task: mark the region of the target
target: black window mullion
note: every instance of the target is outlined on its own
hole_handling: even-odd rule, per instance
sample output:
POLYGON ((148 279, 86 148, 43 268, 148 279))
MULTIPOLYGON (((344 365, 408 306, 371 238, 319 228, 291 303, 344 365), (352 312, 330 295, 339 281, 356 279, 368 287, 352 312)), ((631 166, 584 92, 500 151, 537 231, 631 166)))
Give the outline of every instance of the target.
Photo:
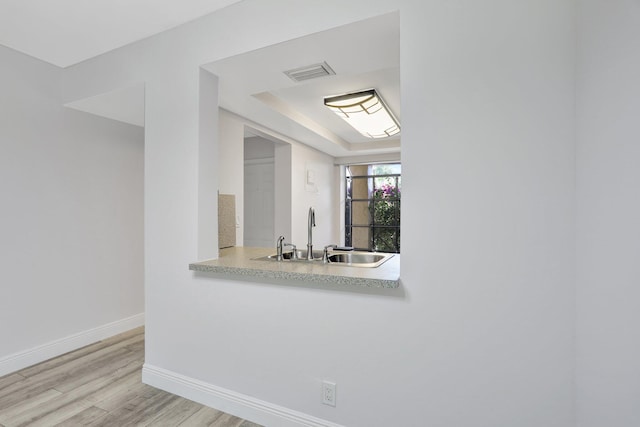
POLYGON ((345 244, 354 247, 353 232, 355 228, 368 228, 368 250, 374 250, 391 251, 399 253, 400 245, 401 174, 380 174, 354 175, 348 174, 346 181, 345 214, 345 244), (368 225, 353 224, 353 202, 367 202, 370 220, 368 225), (368 198, 353 199, 352 186, 355 179, 367 180, 367 186, 371 191, 368 198), (380 185, 394 184, 396 194, 387 194, 377 199, 375 195, 380 185), (376 208, 381 216, 376 219, 376 208), (385 221, 380 224, 379 220, 385 221))

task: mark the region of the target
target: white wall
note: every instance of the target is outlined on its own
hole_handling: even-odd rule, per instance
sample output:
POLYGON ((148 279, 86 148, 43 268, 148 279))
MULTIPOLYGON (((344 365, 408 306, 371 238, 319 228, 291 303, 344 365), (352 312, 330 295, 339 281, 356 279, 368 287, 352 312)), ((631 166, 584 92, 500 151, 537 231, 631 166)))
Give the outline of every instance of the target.
MULTIPOLYGON (((222 389, 348 426, 569 426, 573 419, 574 232, 573 2, 569 0, 456 2, 367 0, 310 2, 246 0, 205 18, 66 69, 65 95, 71 99, 138 79, 146 80, 145 222, 147 329, 147 366, 196 380, 213 390, 222 389), (401 66, 403 126, 403 226, 402 287, 397 290, 371 291, 236 281, 190 273, 186 264, 197 259, 198 217, 198 65, 400 8, 401 21, 401 66), (320 404, 320 379, 331 379, 338 384, 336 408, 320 404)), ((295 212, 293 238, 306 240, 306 209, 312 200, 307 200, 302 214, 295 212)), ((182 383, 168 380, 167 389, 189 394, 182 383)), ((258 423, 270 421, 263 412, 247 410, 258 423)), ((292 178, 303 181, 302 164, 292 178)), ((320 211, 317 218, 319 224, 331 216, 320 211)), ((213 178, 206 182, 214 193, 218 183, 213 178)), ((231 411, 240 407, 222 399, 231 411)), ((317 245, 325 243, 316 229, 317 245)))
POLYGON ((262 137, 250 137, 244 139, 244 160, 269 159, 274 159, 275 155, 275 143, 262 137))
POLYGON ((231 116, 220 110, 219 121, 219 159, 223 159, 219 163, 218 174, 219 190, 221 194, 234 194, 236 197, 236 214, 238 227, 236 229, 236 245, 241 246, 244 239, 244 124, 236 120, 231 116))
MULTIPOLYGON (((308 240, 307 227, 308 209, 313 206, 316 211, 316 226, 313 231, 315 249, 321 249, 325 245, 339 242, 340 225, 337 221, 336 202, 339 198, 339 177, 332 157, 302 144, 281 144, 289 149, 279 148, 276 160, 276 174, 289 173, 291 177, 281 177, 279 182, 291 182, 290 194, 277 193, 276 214, 277 220, 276 235, 285 235, 286 241, 296 244, 298 248, 305 249, 308 240), (308 169, 315 175, 315 184, 307 184, 306 175, 308 169), (283 212, 282 206, 290 199, 290 212, 283 212), (284 225, 285 214, 291 215, 289 226, 284 225), (282 168, 282 160, 290 162, 290 168, 282 168)), ((219 116, 219 158, 223 160, 219 163, 218 176, 220 192, 227 194, 236 194, 236 212, 239 217, 241 226, 237 230, 237 242, 244 242, 243 188, 244 180, 243 170, 245 158, 252 159, 276 156, 272 144, 269 149, 260 149, 259 141, 271 142, 261 137, 247 138, 249 151, 245 157, 244 130, 245 123, 222 110, 219 116)))
MULTIPOLYGON (((245 208, 245 232, 244 246, 255 247, 269 247, 274 248, 276 239, 275 224, 279 213, 290 211, 290 204, 285 207, 277 204, 278 190, 291 183, 288 179, 285 183, 276 181, 276 170, 282 165, 275 165, 275 143, 262 137, 244 138, 244 166, 245 186, 244 190, 245 208)), ((281 235, 290 237, 290 233, 281 235)))
POLYGON ((301 145, 292 147, 291 157, 292 167, 291 173, 292 201, 291 215, 292 219, 292 240, 300 249, 305 249, 308 242, 308 215, 309 207, 313 207, 315 211, 316 227, 312 228, 314 250, 321 250, 327 244, 339 244, 339 232, 340 224, 335 222, 336 200, 336 193, 339 193, 339 183, 336 178, 334 159, 330 156, 301 145), (311 172, 314 176, 312 185, 307 180, 307 172, 311 172))
POLYGON ((580 48, 578 58, 578 155, 577 160, 578 216, 577 231, 577 424, 581 427, 623 427, 640 425, 640 299, 640 200, 638 196, 640 185, 640 123, 638 116, 640 105, 640 4, 632 0, 580 0, 580 48))
POLYGON ((0 46, 0 195, 0 284, 0 375, 70 349, 66 345, 81 345, 84 339, 96 338, 95 329, 143 313, 143 166, 144 138, 143 129, 63 108, 61 101, 61 70, 0 46), (84 333, 88 336, 65 341, 70 336, 84 333))
MULTIPOLYGON (((218 78, 205 70, 200 68, 198 73, 197 114, 193 111, 194 105, 190 105, 190 113, 197 117, 197 161, 195 165, 198 174, 196 195, 197 201, 197 220, 194 224, 197 242, 197 251, 198 259, 214 259, 218 257, 219 240, 217 215, 218 209, 218 199, 215 195, 219 193, 219 182, 220 132, 218 100, 218 78)), ((147 225, 148 209, 145 209, 145 226, 147 225)), ((145 199, 148 193, 145 188, 145 199)), ((169 128, 169 132, 176 130, 169 128)), ((149 203, 145 200, 145 206, 149 203)), ((170 181, 167 185, 171 185, 170 181)))
POLYGON ((260 141, 266 141, 261 137, 249 138, 250 154, 244 158, 275 158, 276 190, 275 217, 276 215, 275 236, 284 235, 286 241, 295 244, 297 248, 305 250, 308 242, 308 207, 314 207, 316 214, 316 225, 313 229, 313 244, 315 249, 322 249, 326 244, 339 243, 340 224, 336 220, 337 204, 340 183, 333 157, 298 143, 279 143, 267 149, 260 147, 260 141), (307 171, 313 171, 315 184, 307 184, 307 171), (290 186, 290 191, 284 189, 285 185, 290 186), (283 207, 288 207, 288 211, 283 207))
POLYGON ((402 13, 401 62, 403 137, 402 280, 409 296, 407 324, 420 325, 403 331, 414 343, 401 345, 404 355, 395 361, 408 367, 405 380, 413 373, 421 379, 410 382, 423 385, 406 402, 425 413, 423 426, 572 426, 573 312, 573 218, 574 214, 573 75, 574 46, 573 27, 573 1, 494 1, 424 2, 424 6, 402 13), (418 360, 407 354, 420 353, 418 360))
POLYGON ((301 249, 305 248, 303 242, 294 242, 292 235, 292 209, 293 205, 292 194, 292 144, 279 143, 274 146, 275 183, 276 183, 274 203, 275 201, 275 213, 274 232, 275 236, 284 236, 301 249))

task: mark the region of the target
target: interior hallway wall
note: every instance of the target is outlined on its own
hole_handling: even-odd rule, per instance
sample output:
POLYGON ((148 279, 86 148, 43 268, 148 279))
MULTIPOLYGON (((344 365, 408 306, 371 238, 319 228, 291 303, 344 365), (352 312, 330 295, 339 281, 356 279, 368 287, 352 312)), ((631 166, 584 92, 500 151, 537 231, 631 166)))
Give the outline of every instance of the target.
MULTIPOLYGON (((62 70, 32 58, 0 46, 0 195, 0 284, 0 375, 70 349, 61 340, 143 313, 143 172, 144 132, 141 128, 66 109, 61 104, 62 70)), ((82 345, 82 338, 78 338, 71 345, 82 345)))
POLYGON ((640 4, 632 0, 581 0, 579 19, 580 40, 577 67, 578 106, 577 190, 578 211, 577 232, 577 385, 576 392, 577 426, 582 427, 624 427, 640 425, 640 219, 640 167, 640 122, 637 117, 640 107, 640 4))

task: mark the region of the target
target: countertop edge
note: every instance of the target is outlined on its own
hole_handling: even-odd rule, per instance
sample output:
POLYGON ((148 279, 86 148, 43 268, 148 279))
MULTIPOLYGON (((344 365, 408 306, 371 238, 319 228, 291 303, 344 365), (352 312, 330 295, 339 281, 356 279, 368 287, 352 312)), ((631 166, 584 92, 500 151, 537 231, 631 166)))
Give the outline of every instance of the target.
POLYGON ((399 288, 399 280, 391 280, 335 275, 291 272, 287 271, 278 271, 255 268, 248 268, 213 265, 208 265, 200 263, 190 263, 189 270, 193 271, 235 275, 291 281, 292 280, 297 280, 316 283, 323 283, 337 285, 385 288, 399 288))

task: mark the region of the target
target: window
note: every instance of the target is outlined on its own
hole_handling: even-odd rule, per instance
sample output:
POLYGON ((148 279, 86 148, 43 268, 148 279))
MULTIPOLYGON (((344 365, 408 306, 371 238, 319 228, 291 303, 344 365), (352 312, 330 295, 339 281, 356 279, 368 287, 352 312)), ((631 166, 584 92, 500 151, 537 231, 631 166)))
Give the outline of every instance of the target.
POLYGON ((351 165, 346 167, 345 216, 345 245, 360 250, 400 253, 400 210, 401 188, 401 164, 370 164, 368 165, 351 165))

